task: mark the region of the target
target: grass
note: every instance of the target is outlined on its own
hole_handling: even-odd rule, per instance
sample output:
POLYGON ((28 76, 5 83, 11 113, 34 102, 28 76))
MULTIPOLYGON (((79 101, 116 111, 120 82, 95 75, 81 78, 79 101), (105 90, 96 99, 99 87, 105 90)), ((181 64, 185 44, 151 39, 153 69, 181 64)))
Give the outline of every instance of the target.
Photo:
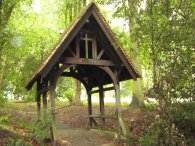
POLYGON ((28 115, 27 112, 34 111, 35 111, 35 106, 36 104, 32 102, 30 103, 10 102, 9 101, 7 102, 2 104, 1 102, 0 107, 0 145, 5 145, 14 146, 24 145, 24 146, 28 145, 32 145, 31 138, 31 134, 29 130, 30 125, 32 125, 33 121, 33 115, 28 115))
MULTIPOLYGON (((33 134, 31 130, 36 116, 36 102, 13 102, 8 101, 7 103, 0 103, 0 145, 4 145, 2 143, 7 143, 10 145, 32 145, 32 134, 33 134)), ((188 136, 188 143, 194 143, 194 139, 195 119, 195 110, 194 112, 195 106, 195 102, 190 102, 192 103, 183 103, 175 104, 174 106, 176 111, 174 111, 174 117, 176 125, 178 125, 179 129, 180 130, 188 136)), ((134 115, 136 117, 135 120, 140 117, 139 121, 134 122, 138 125, 135 125, 141 127, 139 126, 143 123, 142 116, 144 119, 146 114, 147 115, 149 119, 155 116, 156 112, 157 105, 153 103, 149 103, 145 104, 145 106, 140 109, 134 110, 130 109, 128 103, 122 103, 123 111, 124 109, 123 116, 126 117, 127 121, 131 121, 131 119, 134 115)), ((56 100, 56 108, 61 108, 69 105, 69 103, 56 100)), ((110 110, 115 108, 115 103, 111 103, 107 102, 105 103, 106 113, 110 110)), ((87 103, 85 100, 82 105, 83 105, 82 109, 87 110, 87 103)), ((97 102, 93 103, 93 107, 99 109, 99 104, 100 103, 97 102)), ((70 109, 68 106, 68 108, 64 110, 64 116, 67 117, 68 112, 70 109)), ((75 107, 78 111, 77 111, 79 115, 79 111, 78 107, 75 107)), ((48 108, 50 106, 49 102, 48 104, 48 108)), ((67 119, 68 121, 71 119, 67 119)), ((76 112, 76 110, 73 111, 76 112)))

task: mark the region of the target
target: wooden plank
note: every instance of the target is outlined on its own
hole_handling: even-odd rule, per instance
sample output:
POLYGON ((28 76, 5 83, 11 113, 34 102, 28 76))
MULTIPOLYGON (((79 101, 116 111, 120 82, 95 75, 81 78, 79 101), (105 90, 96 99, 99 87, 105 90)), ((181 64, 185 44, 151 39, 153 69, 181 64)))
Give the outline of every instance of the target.
POLYGON ((56 94, 55 90, 56 86, 56 81, 55 80, 51 80, 50 83, 50 91, 49 89, 50 95, 51 108, 51 112, 53 120, 55 120, 55 102, 56 94))
POLYGON ((80 38, 80 40, 87 41, 93 41, 93 39, 91 38, 80 38))
MULTIPOLYGON (((100 111, 101 115, 104 115, 105 114, 104 107, 104 96, 103 85, 101 85, 103 84, 99 85, 99 97, 100 107, 100 111)), ((105 125, 105 118, 102 117, 102 124, 105 125)))
MULTIPOLYGON (((43 109, 46 110, 47 108, 47 91, 49 90, 47 90, 43 92, 43 109)), ((44 81, 43 87, 45 88, 43 89, 47 88, 45 89, 49 89, 48 86, 48 81, 44 81)), ((44 110, 44 112, 45 112, 45 111, 44 110)))
MULTIPOLYGON (((92 107, 91 94, 88 94, 88 115, 91 115, 92 113, 92 107)), ((89 126, 92 126, 92 119, 93 118, 89 117, 89 126)))
POLYGON ((95 114, 91 114, 93 115, 89 115, 89 117, 94 118, 99 118, 112 119, 117 119, 117 116, 115 115, 107 115, 95 114))
POLYGON ((76 57, 79 58, 80 58, 80 40, 77 36, 76 40, 75 44, 76 42, 76 57))
POLYGON ((40 79, 38 79, 37 82, 36 95, 37 109, 38 118, 40 118, 41 112, 41 94, 38 93, 41 87, 40 79))
POLYGON ((49 78, 53 80, 53 81, 56 80, 57 82, 58 79, 65 70, 73 66, 74 65, 66 64, 61 65, 63 66, 59 66, 61 67, 56 70, 53 69, 50 73, 49 76, 49 78))
POLYGON ((101 116, 100 114, 95 114, 93 115, 89 115, 89 117, 98 118, 102 117, 101 116))
POLYGON ((74 58, 75 57, 76 57, 75 51, 74 53, 72 49, 69 45, 68 50, 70 52, 74 58))
POLYGON ((97 59, 97 44, 96 37, 94 37, 92 45, 92 57, 93 59, 97 59))
POLYGON ((81 58, 77 58, 65 57, 67 58, 63 58, 62 63, 69 64, 74 64, 87 65, 91 65, 106 66, 115 66, 115 65, 112 61, 108 60, 104 60, 92 59, 81 58))
MULTIPOLYGON (((89 58, 89 48, 88 44, 89 46, 87 39, 85 41, 85 52, 86 58, 89 58)), ((88 38, 88 34, 86 32, 85 37, 86 38, 88 38)))
POLYGON ((61 76, 72 77, 80 81, 85 87, 87 91, 90 89, 89 84, 86 83, 82 77, 83 76, 81 76, 77 73, 63 72, 61 75, 61 76))
POLYGON ((103 48, 98 55, 97 58, 98 59, 100 59, 105 51, 103 48))
MULTIPOLYGON (((106 87, 108 88, 103 88, 103 91, 107 91, 114 90, 116 89, 113 87, 106 87)), ((90 94, 94 94, 99 92, 99 90, 93 90, 88 93, 90 94)))
POLYGON ((92 122, 93 122, 96 127, 97 125, 97 123, 93 117, 92 118, 92 122))
MULTIPOLYGON (((120 140, 121 130, 121 124, 120 126, 121 122, 120 120, 121 118, 121 111, 120 96, 120 87, 118 82, 116 85, 115 83, 115 92, 116 104, 116 108, 115 112, 117 116, 118 120, 118 136, 120 140)), ((124 131, 123 132, 124 134, 124 131)))
POLYGON ((106 37, 104 33, 101 29, 101 27, 99 31, 99 29, 93 29, 96 28, 100 27, 96 24, 96 23, 92 21, 92 23, 91 21, 92 25, 88 25, 90 26, 88 27, 94 31, 94 34, 96 38, 101 45, 101 47, 106 48, 106 52, 109 53, 108 56, 110 59, 111 60, 119 61, 118 60, 119 58, 117 56, 117 54, 116 56, 114 52, 116 51, 113 51, 113 48, 110 43, 106 37))

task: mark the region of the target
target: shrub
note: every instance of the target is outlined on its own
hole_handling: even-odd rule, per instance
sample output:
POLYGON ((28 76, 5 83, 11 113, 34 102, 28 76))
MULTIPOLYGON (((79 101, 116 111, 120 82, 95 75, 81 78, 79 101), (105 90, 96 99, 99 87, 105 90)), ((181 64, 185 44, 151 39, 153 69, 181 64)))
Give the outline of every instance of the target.
POLYGON ((17 139, 8 138, 6 142, 6 146, 33 146, 29 143, 25 142, 25 141, 20 139, 18 140, 19 139, 15 140, 17 139))
POLYGON ((50 140, 50 125, 51 127, 54 123, 52 117, 50 115, 50 111, 45 111, 44 114, 44 120, 40 119, 41 118, 36 119, 36 120, 35 124, 30 127, 30 131, 31 131, 33 135, 32 134, 32 139, 37 141, 40 145, 44 144, 49 138, 50 140))
POLYGON ((155 145, 162 146, 167 145, 174 146, 178 145, 185 146, 185 139, 183 135, 184 134, 181 134, 174 124, 171 124, 169 123, 165 120, 158 118, 155 122, 151 124, 151 125, 142 135, 139 139, 139 142, 141 146, 157 146, 155 145))
POLYGON ((6 103, 8 99, 3 97, 0 97, 0 104, 6 103))

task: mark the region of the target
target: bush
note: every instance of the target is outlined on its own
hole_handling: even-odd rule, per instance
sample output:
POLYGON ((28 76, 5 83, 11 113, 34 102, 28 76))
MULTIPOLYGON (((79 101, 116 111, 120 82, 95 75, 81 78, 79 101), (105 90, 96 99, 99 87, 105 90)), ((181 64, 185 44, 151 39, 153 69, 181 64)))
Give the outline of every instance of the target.
POLYGON ((176 146, 178 145, 185 146, 185 139, 183 135, 184 134, 181 134, 174 124, 171 124, 166 121, 167 120, 160 119, 160 116, 155 122, 151 124, 151 125, 142 135, 139 139, 139 142, 141 146, 163 146, 165 145, 176 146))
POLYGON ((29 143, 25 142, 25 141, 20 139, 18 140, 19 139, 15 140, 17 139, 8 138, 8 140, 6 142, 6 146, 33 146, 29 143))
POLYGON ((194 137, 195 129, 195 102, 187 102, 183 103, 179 103, 175 104, 174 113, 175 113, 174 116, 174 122, 177 126, 179 130, 183 133, 184 133, 185 136, 187 140, 187 144, 190 145, 192 145, 195 141, 194 139, 195 135, 194 137))
POLYGON ((9 118, 10 118, 10 114, 8 114, 6 115, 0 116, 0 128, 4 127, 4 122, 8 122, 9 118))
POLYGON ((1 97, 0 98, 0 104, 6 103, 8 100, 7 98, 1 97))
POLYGON ((44 116, 45 116, 44 120, 42 120, 38 118, 35 123, 35 124, 30 127, 30 131, 31 131, 33 135, 32 134, 32 139, 37 141, 40 145, 44 144, 49 138, 50 140, 50 125, 51 127, 54 123, 51 116, 50 115, 50 111, 45 111, 44 116))

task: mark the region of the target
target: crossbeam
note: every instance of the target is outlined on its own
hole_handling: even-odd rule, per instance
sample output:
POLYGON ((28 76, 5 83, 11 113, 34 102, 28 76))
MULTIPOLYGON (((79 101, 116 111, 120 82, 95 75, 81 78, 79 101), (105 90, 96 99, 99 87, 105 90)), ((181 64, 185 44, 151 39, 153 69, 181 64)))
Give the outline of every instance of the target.
POLYGON ((68 57, 61 59, 61 62, 67 64, 74 64, 87 65, 91 65, 106 66, 115 66, 116 64, 109 60, 104 60, 100 59, 102 60, 96 59, 91 59, 83 58, 79 58, 68 57))
MULTIPOLYGON (((113 87, 107 87, 109 88, 103 88, 103 91, 108 91, 116 89, 113 87)), ((93 90, 88 93, 91 94, 98 93, 100 91, 98 90, 93 90)))
POLYGON ((99 118, 112 119, 117 119, 117 116, 115 115, 106 115, 96 114, 92 114, 94 115, 89 115, 89 117, 94 118, 99 118))

